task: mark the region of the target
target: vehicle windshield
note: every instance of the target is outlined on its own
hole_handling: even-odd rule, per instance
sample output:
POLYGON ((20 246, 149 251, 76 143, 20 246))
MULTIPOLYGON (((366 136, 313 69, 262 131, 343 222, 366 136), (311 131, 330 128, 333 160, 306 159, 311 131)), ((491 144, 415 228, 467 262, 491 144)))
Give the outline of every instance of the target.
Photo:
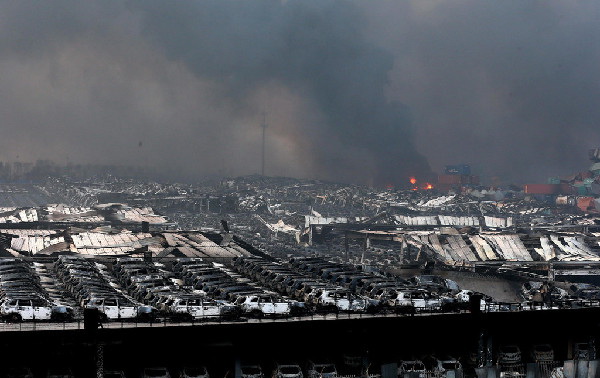
POLYGON ((442 365, 443 369, 448 370, 455 370, 459 368, 457 362, 443 362, 442 365))
POLYGON ((299 367, 295 366, 283 366, 279 369, 282 374, 297 374, 299 371, 299 367))

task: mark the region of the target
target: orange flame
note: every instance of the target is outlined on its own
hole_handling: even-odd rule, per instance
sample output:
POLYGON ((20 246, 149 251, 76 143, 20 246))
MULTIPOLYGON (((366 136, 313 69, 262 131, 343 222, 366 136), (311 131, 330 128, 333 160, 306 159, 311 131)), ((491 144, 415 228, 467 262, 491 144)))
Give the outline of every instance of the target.
POLYGON ((428 190, 430 190, 434 188, 432 184, 428 183, 426 183, 423 189, 428 190))
POLYGON ((416 184, 417 181, 415 177, 410 177, 410 180, 409 180, 412 185, 416 184))

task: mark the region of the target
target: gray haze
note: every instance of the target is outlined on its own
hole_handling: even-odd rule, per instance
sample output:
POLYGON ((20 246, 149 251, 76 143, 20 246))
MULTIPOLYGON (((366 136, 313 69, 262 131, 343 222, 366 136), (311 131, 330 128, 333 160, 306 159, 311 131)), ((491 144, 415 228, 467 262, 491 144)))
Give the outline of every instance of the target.
POLYGON ((485 174, 509 180, 544 180, 547 175, 562 175, 587 168, 586 149, 599 144, 598 118, 600 33, 599 10, 595 3, 552 1, 498 2, 455 0, 373 1, 140 1, 106 1, 0 2, 0 160, 34 160, 39 158, 73 162, 151 166, 175 178, 199 178, 206 174, 236 175, 260 172, 261 112, 267 112, 267 174, 317 178, 372 184, 405 182, 408 175, 425 175, 447 164, 468 162, 485 174))
POLYGON ((588 169, 587 148, 600 147, 600 3, 596 1, 546 1, 416 0, 379 3, 377 7, 369 7, 373 39, 393 53, 396 58, 389 91, 391 98, 401 101, 411 109, 416 130, 416 140, 419 151, 427 156, 434 170, 439 170, 444 164, 468 162, 485 174, 511 180, 545 182, 547 177, 568 175, 588 169))

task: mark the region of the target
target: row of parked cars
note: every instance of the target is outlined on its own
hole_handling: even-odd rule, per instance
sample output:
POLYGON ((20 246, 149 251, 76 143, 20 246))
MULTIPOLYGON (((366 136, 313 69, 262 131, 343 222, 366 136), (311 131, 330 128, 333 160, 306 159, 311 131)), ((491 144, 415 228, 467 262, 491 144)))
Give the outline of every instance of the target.
POLYGON ((573 283, 560 287, 554 282, 529 281, 522 283, 520 293, 523 299, 528 303, 544 303, 548 306, 563 308, 587 306, 592 306, 597 305, 600 300, 600 287, 586 283, 573 283))
POLYGON ((319 312, 376 312, 380 310, 378 301, 374 301, 363 295, 358 294, 339 284, 322 279, 315 278, 308 274, 295 269, 293 265, 267 261, 262 259, 249 257, 240 257, 234 261, 234 268, 242 274, 277 292, 303 302, 309 310, 319 312))
POLYGON ((305 309, 303 303, 291 300, 270 290, 266 290, 264 286, 233 271, 220 264, 203 262, 199 259, 190 258, 188 259, 178 259, 173 266, 173 270, 182 280, 186 284, 196 290, 200 290, 207 296, 217 301, 228 301, 236 306, 242 315, 252 317, 302 315, 305 309))
POLYGON ((316 279, 324 280, 328 283, 342 286, 356 295, 364 296, 379 304, 379 311, 394 311, 399 313, 421 311, 436 311, 451 310, 456 301, 454 297, 460 290, 457 284, 452 281, 435 276, 417 276, 407 280, 394 276, 371 272, 365 272, 352 265, 348 265, 333 263, 320 258, 299 258, 290 260, 289 265, 295 270, 310 275, 316 279))
POLYGON ((142 304, 127 294, 111 274, 106 265, 76 256, 60 256, 54 266, 56 274, 64 286, 75 298, 81 308, 88 308, 97 309, 102 320, 109 320, 146 319, 153 316, 153 308, 142 304))
MULTIPOLYGON (((34 320, 38 321, 51 320, 68 320, 73 318, 73 307, 54 301, 42 284, 42 280, 51 281, 51 278, 38 275, 33 266, 26 262, 20 259, 0 259, 0 316, 8 321, 34 320)), ((42 272, 44 267, 39 267, 42 272)))
POLYGON ((114 273, 122 286, 135 298, 154 308, 160 316, 183 320, 224 319, 234 319, 239 317, 238 308, 228 301, 211 299, 204 291, 197 289, 192 285, 187 284, 183 277, 196 269, 213 269, 212 265, 204 262, 200 259, 179 259, 173 262, 170 271, 164 264, 157 262, 146 262, 139 258, 119 258, 113 266, 114 273))
MULTIPOLYGON (((161 367, 151 367, 149 368, 143 368, 140 374, 135 374, 135 377, 148 378, 169 378, 173 377, 184 378, 208 378, 210 377, 205 367, 185 367, 178 370, 177 375, 172 375, 167 368, 161 367)), ((0 374, 1 377, 13 378, 32 378, 36 376, 30 368, 26 367, 18 367, 16 368, 10 368, 6 370, 5 374, 0 374)), ((70 368, 66 367, 48 368, 44 377, 48 378, 75 378, 76 376, 70 368)), ((133 376, 127 374, 122 370, 105 369, 103 373, 103 378, 125 378, 133 376)))
MULTIPOLYGON (((233 270, 221 264, 204 261, 200 258, 181 258, 165 263, 145 261, 141 258, 118 258, 112 263, 105 264, 78 256, 60 256, 55 263, 32 263, 19 259, 0 259, 0 315, 6 320, 70 320, 82 308, 97 308, 104 320, 125 319, 151 320, 159 316, 175 319, 236 319, 240 317, 295 316, 317 312, 400 313, 452 311, 469 308, 472 295, 477 294, 482 298, 481 309, 488 311, 519 310, 519 304, 496 304, 490 297, 467 290, 461 290, 455 282, 433 275, 421 275, 406 279, 378 272, 367 272, 356 266, 337 263, 314 257, 293 258, 286 262, 246 256, 233 259, 233 270)), ((535 282, 527 282, 522 287, 523 298, 534 302, 541 291, 556 302, 568 296, 565 290, 535 282)), ((577 293, 588 293, 598 288, 581 287, 577 293)))
POLYGON ((240 257, 234 261, 234 268, 242 274, 274 290, 303 302, 315 311, 332 312, 387 312, 391 311, 402 313, 420 311, 435 311, 454 310, 468 305, 471 291, 461 290, 455 282, 435 276, 420 276, 407 280, 396 277, 362 271, 356 267, 327 261, 320 258, 293 258, 286 264, 250 257, 240 257))

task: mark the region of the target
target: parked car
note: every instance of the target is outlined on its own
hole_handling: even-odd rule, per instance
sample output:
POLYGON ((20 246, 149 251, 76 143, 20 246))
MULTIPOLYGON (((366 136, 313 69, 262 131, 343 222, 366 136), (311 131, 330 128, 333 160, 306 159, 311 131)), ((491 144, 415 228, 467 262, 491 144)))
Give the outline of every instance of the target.
POLYGON ((550 344, 535 344, 532 349, 532 356, 533 361, 538 362, 549 362, 554 361, 554 350, 550 344))
POLYGON ((417 373, 420 378, 424 378, 426 375, 426 368, 424 363, 420 360, 405 360, 400 363, 398 370, 398 376, 403 377, 407 373, 417 373))
POLYGON ((142 378, 171 378, 171 376, 166 367, 154 367, 152 368, 144 368, 142 372, 142 378))
POLYGON ((125 373, 121 370, 105 370, 104 373, 104 378, 126 378, 126 377, 125 373))
POLYGON ((288 362, 283 363, 276 363, 275 367, 273 371, 272 378, 303 378, 303 374, 301 369, 299 365, 294 363, 288 362))
POLYGON ((277 297, 266 294, 260 295, 250 295, 238 297, 235 303, 237 305, 242 309, 243 313, 259 317, 266 316, 285 316, 290 314, 291 310, 290 302, 277 297))
POLYGON ((335 377, 338 375, 336 367, 333 363, 323 362, 318 362, 308 361, 307 368, 307 378, 328 378, 335 377))
POLYGON ((498 364, 516 364, 522 362, 522 356, 520 348, 516 345, 504 345, 499 347, 498 354, 498 364))
POLYGON ((0 303, 0 315, 4 318, 10 321, 35 320, 50 320, 52 315, 52 307, 49 302, 41 298, 21 297, 23 298, 5 298, 0 303))
POLYGON ((573 359, 578 360, 589 360, 590 356, 590 346, 588 343, 584 342, 577 342, 573 344, 573 359))
POLYGON ((249 364, 247 365, 242 365, 241 368, 241 377, 244 378, 264 378, 264 374, 260 365, 254 364, 249 364))
POLYGON ((179 378, 208 378, 210 377, 206 367, 202 366, 198 367, 185 367, 181 370, 179 378))

